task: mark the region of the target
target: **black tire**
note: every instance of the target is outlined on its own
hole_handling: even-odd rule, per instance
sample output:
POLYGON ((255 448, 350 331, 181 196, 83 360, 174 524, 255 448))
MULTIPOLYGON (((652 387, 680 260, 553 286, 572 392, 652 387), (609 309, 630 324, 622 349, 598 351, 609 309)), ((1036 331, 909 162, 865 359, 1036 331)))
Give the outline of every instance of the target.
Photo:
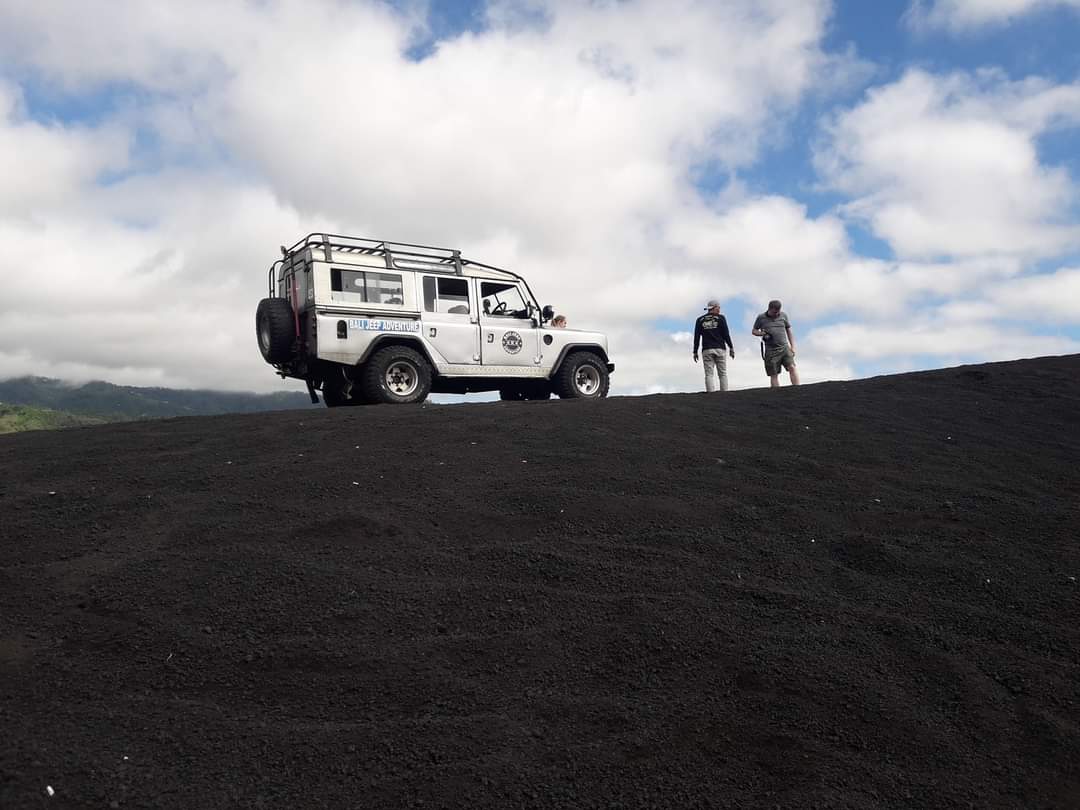
POLYGON ((290 361, 295 355, 295 345, 296 339, 294 314, 291 304, 283 298, 266 298, 259 302, 256 315, 256 332, 260 350, 265 360, 273 365, 290 361))
POLYGON ((606 363, 596 354, 586 351, 579 351, 571 354, 566 358, 552 380, 552 389, 561 398, 602 398, 607 396, 610 383, 610 379, 606 363))
POLYGON ((377 350, 364 365, 360 388, 365 398, 372 403, 403 404, 424 402, 430 392, 432 383, 432 370, 426 358, 416 350, 406 346, 394 345, 377 350))

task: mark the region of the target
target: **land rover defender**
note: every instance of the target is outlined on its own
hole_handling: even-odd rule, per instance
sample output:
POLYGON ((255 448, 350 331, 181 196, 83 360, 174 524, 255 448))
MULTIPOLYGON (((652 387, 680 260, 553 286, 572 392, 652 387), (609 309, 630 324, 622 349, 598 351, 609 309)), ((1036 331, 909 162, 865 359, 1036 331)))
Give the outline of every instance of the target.
POLYGON ((516 273, 463 258, 458 250, 327 234, 310 234, 282 252, 268 271, 268 297, 258 303, 255 328, 261 354, 280 376, 305 380, 312 402, 318 402, 318 390, 327 406, 423 402, 430 393, 498 392, 503 400, 606 397, 614 364, 609 361, 607 338, 601 333, 552 326, 553 308, 539 305, 526 280, 516 273))

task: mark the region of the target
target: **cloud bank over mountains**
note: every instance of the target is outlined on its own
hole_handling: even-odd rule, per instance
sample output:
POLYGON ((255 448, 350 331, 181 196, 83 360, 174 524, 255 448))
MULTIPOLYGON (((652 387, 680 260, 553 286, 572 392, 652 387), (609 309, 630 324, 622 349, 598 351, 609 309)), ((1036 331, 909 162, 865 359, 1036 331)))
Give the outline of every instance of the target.
MULTIPOLYGON (((917 366, 922 358, 963 361, 1078 351, 1068 331, 1079 319, 1058 299, 1077 290, 1080 226, 1075 175, 1042 155, 1042 138, 1073 134, 1080 123, 1080 85, 989 69, 936 72, 914 66, 886 78, 848 42, 835 43, 836 10, 830 2, 493 2, 463 31, 416 50, 428 35, 424 5, 284 1, 176 4, 128 2, 0 4, 0 234, 5 295, 0 298, 0 376, 34 374, 125 383, 269 390, 280 386, 258 355, 251 322, 278 245, 318 229, 453 246, 480 260, 514 268, 575 324, 609 330, 618 365, 613 393, 698 389, 699 374, 680 335, 712 295, 727 301, 741 358, 731 368, 734 386, 762 384, 747 321, 768 297, 783 296, 795 321, 805 381, 917 366), (803 155, 801 184, 787 183, 771 162, 780 150, 803 155), (1049 311, 1067 327, 1052 345, 1038 329, 1049 311)), ((955 1, 917 8, 929 23, 981 4, 955 1)), ((996 4, 1029 12, 1038 3, 996 4)))

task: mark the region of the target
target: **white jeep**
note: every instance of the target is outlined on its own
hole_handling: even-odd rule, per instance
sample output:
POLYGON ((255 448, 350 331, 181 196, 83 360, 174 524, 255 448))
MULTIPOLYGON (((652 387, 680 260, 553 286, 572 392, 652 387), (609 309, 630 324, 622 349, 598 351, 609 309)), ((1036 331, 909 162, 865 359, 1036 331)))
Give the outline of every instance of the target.
POLYGON ((326 406, 422 402, 429 394, 498 391, 505 400, 548 399, 553 393, 564 398, 605 398, 614 366, 609 359, 605 334, 551 326, 552 307, 541 308, 524 278, 512 272, 462 258, 458 250, 324 234, 310 234, 283 252, 268 272, 269 295, 257 307, 256 330, 261 354, 281 375, 305 380, 313 403, 320 389, 326 406))

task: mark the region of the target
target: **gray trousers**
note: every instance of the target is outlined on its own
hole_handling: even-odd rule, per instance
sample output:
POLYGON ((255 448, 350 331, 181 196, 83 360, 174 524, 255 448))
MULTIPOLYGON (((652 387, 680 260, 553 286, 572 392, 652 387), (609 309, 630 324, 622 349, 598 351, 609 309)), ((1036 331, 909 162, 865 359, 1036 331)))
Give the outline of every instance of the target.
POLYGON ((717 390, 716 382, 714 378, 714 367, 719 383, 719 391, 728 391, 728 383, 726 369, 727 349, 704 349, 701 354, 705 377, 706 392, 713 392, 717 390))

